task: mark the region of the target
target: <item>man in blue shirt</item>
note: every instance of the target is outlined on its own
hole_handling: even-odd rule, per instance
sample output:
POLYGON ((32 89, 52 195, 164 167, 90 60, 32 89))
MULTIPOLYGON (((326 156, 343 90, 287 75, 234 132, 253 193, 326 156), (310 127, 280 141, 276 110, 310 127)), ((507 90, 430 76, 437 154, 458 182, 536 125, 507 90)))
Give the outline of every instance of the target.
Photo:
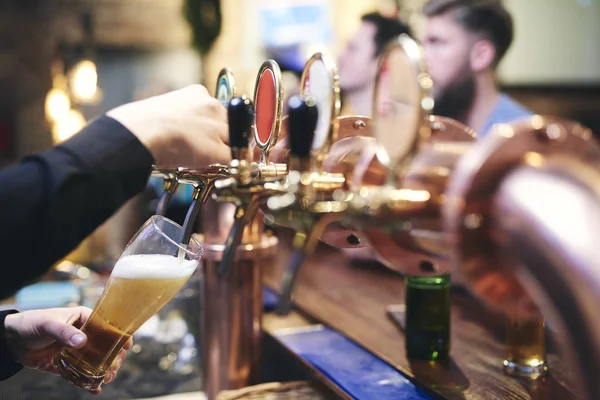
POLYGON ((434 91, 435 101, 434 114, 453 118, 473 128, 482 138, 494 124, 514 121, 532 115, 530 111, 499 90, 495 70, 511 45, 513 38, 513 23, 510 15, 499 0, 430 0, 422 9, 427 19, 424 36, 422 41, 430 73, 434 81, 434 91))

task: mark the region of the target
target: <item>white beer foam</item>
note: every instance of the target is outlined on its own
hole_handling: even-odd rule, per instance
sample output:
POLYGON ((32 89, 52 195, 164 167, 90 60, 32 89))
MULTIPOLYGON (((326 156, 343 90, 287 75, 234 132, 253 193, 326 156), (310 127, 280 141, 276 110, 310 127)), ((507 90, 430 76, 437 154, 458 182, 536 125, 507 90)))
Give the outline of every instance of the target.
POLYGON ((197 261, 193 260, 181 260, 175 256, 156 254, 139 254, 126 256, 117 261, 111 274, 112 277, 116 277, 132 279, 172 279, 189 277, 194 271, 197 265, 197 261))

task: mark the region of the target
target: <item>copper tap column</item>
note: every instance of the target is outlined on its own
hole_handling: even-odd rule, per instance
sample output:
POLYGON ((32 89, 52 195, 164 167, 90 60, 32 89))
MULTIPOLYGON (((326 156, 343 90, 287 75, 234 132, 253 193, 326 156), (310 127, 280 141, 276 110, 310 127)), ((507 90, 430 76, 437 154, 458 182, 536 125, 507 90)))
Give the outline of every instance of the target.
POLYGON ((257 104, 255 128, 255 111, 252 102, 244 96, 231 99, 228 108, 232 161, 230 165, 230 177, 217 183, 215 195, 209 202, 204 219, 204 246, 206 254, 202 268, 204 275, 202 325, 203 336, 202 343, 203 368, 206 396, 213 400, 221 390, 236 389, 246 386, 257 380, 260 355, 262 300, 261 265, 271 262, 278 242, 276 237, 264 234, 263 215, 258 210, 263 198, 272 193, 264 187, 266 183, 285 178, 288 165, 269 163, 269 152, 277 142, 281 121, 282 97, 281 77, 278 64, 269 59, 261 67, 256 81, 255 98, 257 104), (251 163, 249 141, 252 135, 260 152, 260 161, 251 163))
MULTIPOLYGON (((208 399, 215 399, 220 391, 240 388, 249 385, 258 379, 260 352, 262 301, 261 265, 270 262, 278 242, 276 237, 267 235, 263 231, 264 226, 261 215, 257 213, 244 224, 240 240, 231 252, 232 242, 227 239, 236 219, 236 207, 213 196, 202 210, 203 234, 201 238, 205 252, 201 267, 202 274, 201 315, 201 352, 205 390, 208 399), (219 266, 226 253, 232 254, 226 273, 219 273, 219 266)), ((228 108, 228 114, 232 152, 231 176, 228 180, 244 181, 252 176, 238 173, 240 168, 250 171, 241 166, 248 164, 249 142, 254 120, 254 109, 251 101, 243 97, 231 99, 228 108)), ((215 189, 219 192, 218 182, 215 189)))

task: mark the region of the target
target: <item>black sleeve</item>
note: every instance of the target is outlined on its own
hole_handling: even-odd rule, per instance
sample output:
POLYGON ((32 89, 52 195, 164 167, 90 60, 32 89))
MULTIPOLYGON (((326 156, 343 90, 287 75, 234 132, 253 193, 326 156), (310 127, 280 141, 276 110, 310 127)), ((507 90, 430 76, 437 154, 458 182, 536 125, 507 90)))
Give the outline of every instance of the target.
POLYGON ((27 157, 19 163, 0 172, 0 248, 2 256, 0 263, 0 298, 4 298, 47 271, 55 262, 66 255, 133 196, 145 188, 153 163, 152 155, 132 133, 114 119, 104 116, 95 120, 80 132, 67 141, 46 152, 27 157))
POLYGON ((16 361, 11 351, 8 347, 6 343, 5 330, 5 320, 6 316, 11 314, 19 312, 15 310, 9 310, 7 311, 1 311, 0 314, 0 381, 4 380, 12 376, 18 372, 22 369, 22 365, 16 361))

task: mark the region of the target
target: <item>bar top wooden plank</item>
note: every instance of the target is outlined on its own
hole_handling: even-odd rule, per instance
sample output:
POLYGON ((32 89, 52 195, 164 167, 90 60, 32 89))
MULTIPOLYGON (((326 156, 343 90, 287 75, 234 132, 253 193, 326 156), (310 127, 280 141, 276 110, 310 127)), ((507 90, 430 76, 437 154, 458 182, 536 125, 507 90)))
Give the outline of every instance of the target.
MULTIPOLYGON (((342 333, 375 354, 442 398, 451 399, 516 400, 524 399, 549 400, 579 399, 574 389, 568 382, 568 368, 554 352, 548 355, 551 374, 542 381, 517 380, 506 376, 502 371, 504 318, 485 308, 466 293, 459 291, 453 291, 451 349, 451 358, 446 362, 409 361, 405 356, 403 332, 388 317, 385 310, 388 305, 402 303, 404 298, 404 282, 401 276, 374 263, 351 263, 341 252, 322 245, 315 255, 307 259, 298 277, 293 301, 300 311, 342 333)), ((263 264, 263 281, 266 286, 278 291, 282 273, 290 254, 290 234, 286 230, 277 232, 281 242, 276 262, 263 264)))

